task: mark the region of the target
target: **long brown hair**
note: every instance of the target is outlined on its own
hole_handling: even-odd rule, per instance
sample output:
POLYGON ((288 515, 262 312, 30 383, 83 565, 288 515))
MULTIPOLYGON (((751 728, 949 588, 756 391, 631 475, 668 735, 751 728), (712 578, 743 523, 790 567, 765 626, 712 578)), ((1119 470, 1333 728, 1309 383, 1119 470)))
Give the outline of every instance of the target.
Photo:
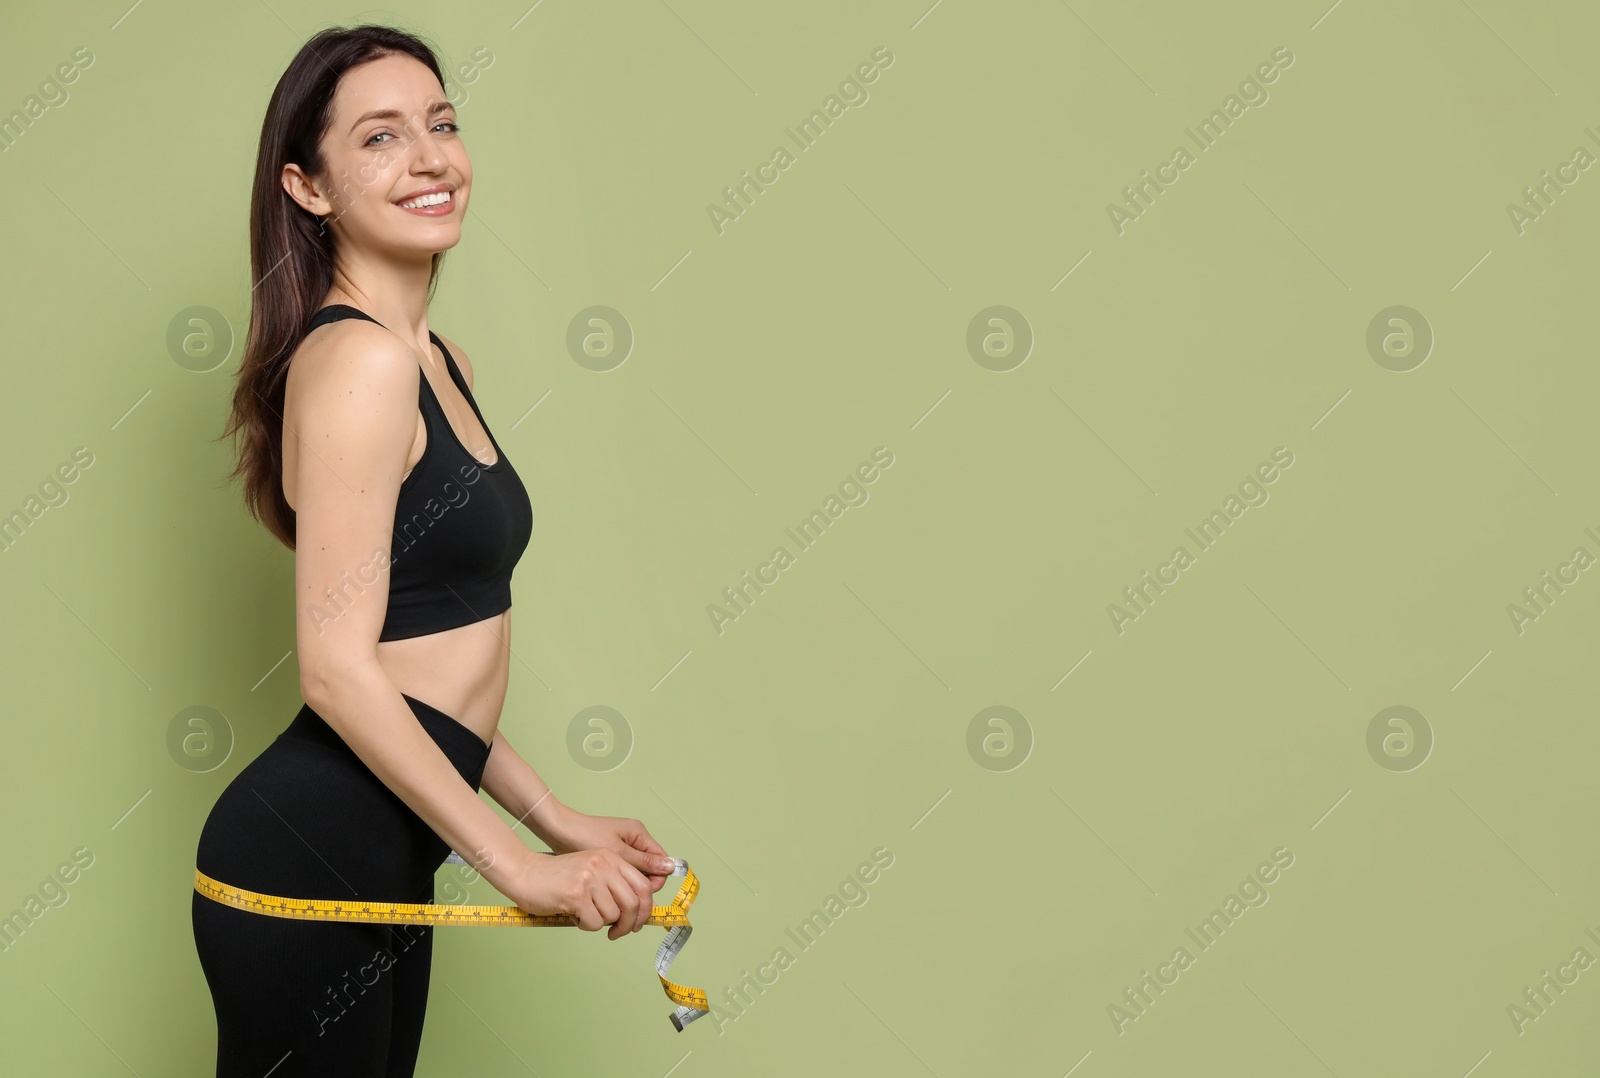
MULTIPOLYGON (((334 280, 334 237, 324 220, 300 207, 281 186, 283 166, 296 162, 308 176, 322 178, 326 167, 319 143, 331 123, 333 98, 342 75, 353 67, 393 54, 409 55, 426 64, 444 86, 444 78, 433 49, 417 36, 385 25, 326 28, 305 43, 278 81, 267 108, 260 136, 250 211, 252 294, 248 331, 234 390, 230 416, 220 437, 234 436, 238 460, 228 479, 243 477, 243 497, 249 512, 290 549, 295 547, 295 513, 283 496, 283 411, 289 362, 334 280)), ((428 291, 431 300, 443 253, 434 253, 428 291)))

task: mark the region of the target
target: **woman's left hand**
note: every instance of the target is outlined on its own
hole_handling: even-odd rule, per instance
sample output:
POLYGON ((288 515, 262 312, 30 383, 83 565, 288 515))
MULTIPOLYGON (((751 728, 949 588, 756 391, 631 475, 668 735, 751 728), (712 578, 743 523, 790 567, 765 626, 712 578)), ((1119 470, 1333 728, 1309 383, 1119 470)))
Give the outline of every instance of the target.
POLYGON ((649 879, 652 893, 660 889, 674 868, 664 849, 637 819, 588 815, 568 807, 545 838, 554 854, 563 854, 588 849, 608 848, 615 850, 649 879))

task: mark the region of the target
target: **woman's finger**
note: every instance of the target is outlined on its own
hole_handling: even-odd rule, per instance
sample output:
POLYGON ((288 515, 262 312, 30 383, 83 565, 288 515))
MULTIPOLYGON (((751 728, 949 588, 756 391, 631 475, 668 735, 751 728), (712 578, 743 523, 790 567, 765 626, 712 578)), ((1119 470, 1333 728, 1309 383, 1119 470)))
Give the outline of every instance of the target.
POLYGON ((671 874, 675 866, 659 847, 653 852, 631 845, 614 851, 631 867, 642 875, 655 876, 663 876, 671 874))
POLYGON ((625 825, 624 834, 630 845, 637 849, 650 854, 665 855, 665 849, 649 833, 640 820, 628 820, 625 825))
POLYGON ((618 910, 615 922, 609 935, 610 939, 615 940, 636 930, 638 896, 631 882, 624 876, 619 874, 610 879, 610 894, 618 910))

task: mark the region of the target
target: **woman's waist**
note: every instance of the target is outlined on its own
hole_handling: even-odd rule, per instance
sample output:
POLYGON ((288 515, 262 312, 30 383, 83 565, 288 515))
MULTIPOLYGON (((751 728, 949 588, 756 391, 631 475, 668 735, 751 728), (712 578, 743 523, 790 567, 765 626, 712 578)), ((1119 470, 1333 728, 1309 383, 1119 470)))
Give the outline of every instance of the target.
MULTIPOLYGON (((496 723, 465 722, 421 693, 433 691, 397 683, 404 705, 424 731, 435 741, 465 779, 478 787, 490 753, 496 723)), ((379 782, 335 725, 362 724, 367 704, 357 702, 355 715, 334 714, 334 722, 330 722, 326 702, 321 713, 309 703, 304 703, 273 745, 257 759, 261 760, 278 752, 294 752, 299 745, 309 747, 320 756, 327 753, 339 758, 363 779, 379 782)))
POLYGON ((509 652, 504 642, 509 626, 503 616, 422 637, 380 642, 377 647, 378 662, 398 691, 441 712, 470 730, 486 743, 492 742, 503 708, 509 679, 509 652))

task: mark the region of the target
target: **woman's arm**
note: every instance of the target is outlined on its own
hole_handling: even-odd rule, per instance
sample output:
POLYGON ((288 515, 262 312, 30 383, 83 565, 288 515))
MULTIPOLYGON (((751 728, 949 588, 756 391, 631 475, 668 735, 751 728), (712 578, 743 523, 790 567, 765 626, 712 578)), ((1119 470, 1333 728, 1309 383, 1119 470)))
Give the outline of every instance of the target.
POLYGON ((286 436, 298 438, 295 486, 297 507, 295 564, 296 628, 302 697, 343 739, 368 768, 453 849, 503 893, 511 894, 536 856, 514 833, 504 819, 469 786, 420 723, 377 659, 377 641, 386 615, 392 530, 400 483, 416 430, 415 405, 423 374, 408 347, 381 327, 349 319, 321 330, 293 361, 286 393, 286 436))
POLYGON ((559 802, 531 766, 515 750, 497 728, 481 785, 490 796, 559 854, 594 849, 614 849, 649 878, 651 892, 658 890, 674 867, 662 847, 636 818, 591 816, 559 802))
POLYGON ((497 729, 491 744, 491 749, 480 787, 517 820, 553 849, 561 843, 561 823, 571 810, 557 799, 537 773, 512 747, 501 730, 497 729))

